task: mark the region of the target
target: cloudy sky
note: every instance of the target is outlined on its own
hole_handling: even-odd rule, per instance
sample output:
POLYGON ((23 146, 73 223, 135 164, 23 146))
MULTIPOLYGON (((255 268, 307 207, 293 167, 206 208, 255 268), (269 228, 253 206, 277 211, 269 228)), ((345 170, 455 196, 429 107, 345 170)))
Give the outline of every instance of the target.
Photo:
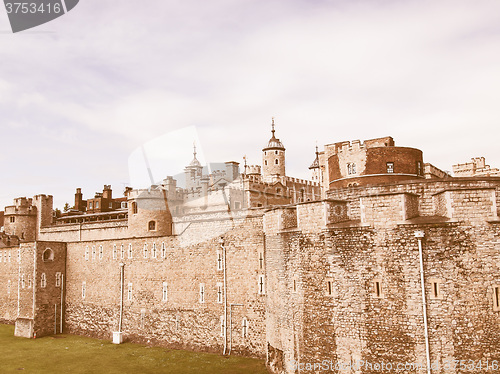
POLYGON ((483 155, 492 166, 500 166, 498 143, 500 119, 500 1, 382 0, 161 0, 141 1, 81 0, 79 5, 63 17, 29 31, 12 34, 6 12, 0 9, 0 206, 9 205, 15 196, 32 196, 39 193, 52 194, 58 207, 73 200, 75 187, 83 187, 86 198, 111 183, 117 196, 130 181, 129 158, 143 143, 167 138, 165 149, 171 149, 179 163, 188 164, 191 150, 168 144, 169 133, 186 129, 192 138, 194 127, 201 152, 207 161, 240 161, 246 153, 250 163, 260 163, 260 150, 269 138, 271 117, 276 117, 277 133, 286 146, 288 175, 308 178, 308 168, 314 157, 314 145, 392 135, 398 144, 423 149, 425 161, 449 171, 452 164, 483 155))

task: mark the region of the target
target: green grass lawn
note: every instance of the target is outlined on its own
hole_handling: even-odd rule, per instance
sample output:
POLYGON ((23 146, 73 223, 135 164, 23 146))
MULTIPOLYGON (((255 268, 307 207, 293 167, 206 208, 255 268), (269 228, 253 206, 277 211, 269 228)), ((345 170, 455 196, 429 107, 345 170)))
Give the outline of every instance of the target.
POLYGON ((60 335, 35 339, 30 339, 14 337, 14 326, 0 325, 0 370, 1 374, 10 373, 40 373, 55 374, 59 373, 72 374, 84 373, 107 374, 122 374, 126 373, 141 374, 173 373, 178 374, 188 373, 205 374, 262 374, 267 373, 263 360, 232 356, 228 358, 214 354, 198 353, 154 347, 149 347, 137 344, 127 343, 119 345, 113 345, 110 341, 70 335, 60 335))

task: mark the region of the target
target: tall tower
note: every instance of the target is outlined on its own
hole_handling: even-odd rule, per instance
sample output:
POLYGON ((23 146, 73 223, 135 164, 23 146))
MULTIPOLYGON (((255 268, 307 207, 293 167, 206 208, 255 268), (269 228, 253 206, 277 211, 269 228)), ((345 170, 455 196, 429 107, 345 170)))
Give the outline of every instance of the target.
POLYGON ((200 182, 202 175, 203 168, 199 162, 196 157, 197 152, 196 151, 196 146, 197 145, 193 144, 193 159, 189 165, 185 167, 184 174, 185 172, 186 189, 196 188, 200 186, 200 182))
POLYGON ((283 145, 279 139, 275 137, 275 130, 274 117, 272 120, 272 136, 267 145, 267 146, 262 149, 263 155, 262 174, 264 182, 272 182, 278 179, 285 176, 285 149, 283 145))

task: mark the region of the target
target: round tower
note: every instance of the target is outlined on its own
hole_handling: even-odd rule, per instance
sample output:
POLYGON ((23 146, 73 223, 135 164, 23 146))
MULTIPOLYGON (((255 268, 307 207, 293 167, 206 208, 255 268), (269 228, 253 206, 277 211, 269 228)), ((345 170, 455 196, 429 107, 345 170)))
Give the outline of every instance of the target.
POLYGON ((168 203, 167 192, 157 186, 153 186, 148 190, 135 190, 129 191, 127 195, 128 205, 128 230, 130 235, 134 237, 157 236, 166 236, 172 234, 172 217, 168 203))
POLYGON ((263 154, 262 173, 263 178, 265 182, 271 182, 279 177, 285 177, 285 149, 283 145, 279 139, 275 137, 275 130, 274 117, 272 120, 272 136, 267 145, 262 150, 263 154))

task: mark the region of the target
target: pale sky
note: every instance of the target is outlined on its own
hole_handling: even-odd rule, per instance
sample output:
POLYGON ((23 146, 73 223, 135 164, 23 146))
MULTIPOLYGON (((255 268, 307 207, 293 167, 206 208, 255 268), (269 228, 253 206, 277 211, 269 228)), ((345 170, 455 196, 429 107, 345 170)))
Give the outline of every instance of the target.
MULTIPOLYGON (((110 183, 117 197, 129 183, 129 157, 144 144, 166 136, 173 131, 194 127, 206 162, 239 161, 247 154, 250 164, 261 163, 261 150, 269 138, 271 117, 276 117, 276 133, 286 146, 287 174, 297 177, 308 177, 316 143, 320 146, 338 141, 393 136, 397 145, 415 147, 424 151, 424 160, 448 171, 454 163, 469 161, 471 157, 485 156, 488 164, 500 168, 500 156, 497 145, 500 121, 500 0, 463 1, 419 0, 264 0, 162 0, 139 1, 82 0, 69 14, 29 31, 12 35, 6 12, 0 9, 0 209, 11 204, 14 197, 53 194, 56 208, 73 201, 75 188, 82 187, 86 199, 110 183)), ((175 157, 187 164, 192 160, 191 149, 175 157)))

